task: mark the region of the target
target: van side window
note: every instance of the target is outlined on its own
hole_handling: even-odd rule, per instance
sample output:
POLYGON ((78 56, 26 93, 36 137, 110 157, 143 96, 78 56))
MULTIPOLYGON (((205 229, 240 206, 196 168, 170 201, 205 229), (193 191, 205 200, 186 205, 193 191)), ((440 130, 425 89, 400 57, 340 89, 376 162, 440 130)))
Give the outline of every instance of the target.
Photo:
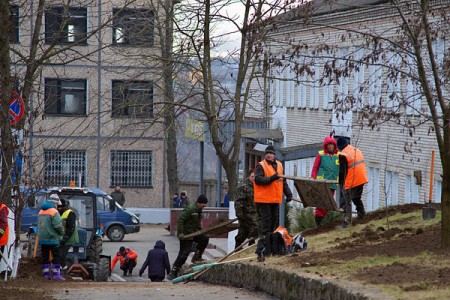
POLYGON ((109 204, 110 203, 106 204, 103 197, 99 196, 97 198, 97 210, 108 210, 109 208, 109 204))

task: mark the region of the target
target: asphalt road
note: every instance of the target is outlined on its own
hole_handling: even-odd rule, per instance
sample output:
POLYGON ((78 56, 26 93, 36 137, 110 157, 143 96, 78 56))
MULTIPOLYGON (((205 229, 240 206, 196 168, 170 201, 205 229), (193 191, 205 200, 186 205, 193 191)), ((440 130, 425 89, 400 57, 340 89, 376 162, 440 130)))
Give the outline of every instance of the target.
MULTIPOLYGON (((169 254, 169 258, 171 266, 177 257, 179 246, 179 242, 177 238, 169 235, 169 231, 165 230, 163 225, 149 225, 143 224, 139 233, 125 235, 123 242, 111 242, 105 236, 103 239, 103 253, 109 255, 113 258, 121 246, 134 250, 138 255, 138 261, 137 266, 133 272, 133 276, 124 278, 127 281, 146 281, 149 279, 143 275, 143 277, 139 278, 138 272, 146 258, 148 251, 153 248, 157 240, 162 240, 166 245, 166 249, 169 254)), ((122 273, 119 266, 119 263, 117 263, 112 273, 121 277, 122 273)), ((116 279, 114 275, 112 279, 116 279)), ((147 269, 145 273, 146 276, 147 269)))
MULTIPOLYGON (((69 282, 62 288, 52 289, 52 296, 56 299, 79 300, 79 299, 112 300, 131 299, 135 300, 146 299, 165 300, 170 299, 174 300, 181 299, 194 300, 205 299, 269 300, 278 299, 266 294, 228 286, 211 285, 200 282, 194 282, 174 284, 166 280, 160 283, 151 282, 147 277, 147 272, 140 278, 138 274, 149 250, 153 248, 156 241, 161 240, 165 242, 171 264, 175 261, 179 247, 179 242, 177 238, 170 235, 163 225, 143 225, 139 233, 126 235, 123 242, 111 242, 105 237, 103 241, 103 254, 114 256, 122 245, 132 249, 138 253, 138 264, 131 277, 123 277, 118 262, 112 273, 111 282, 73 281, 69 282)), ((226 239, 210 239, 210 243, 218 249, 206 249, 204 258, 214 259, 224 255, 227 244, 226 239)), ((25 234, 22 238, 26 241, 25 234)))
MULTIPOLYGON (((216 286, 207 284, 200 282, 191 282, 187 284, 174 284, 166 280, 161 283, 152 283, 147 277, 147 270, 141 278, 138 273, 146 257, 147 253, 154 245, 157 240, 161 240, 165 242, 171 264, 171 266, 177 257, 179 246, 179 242, 177 238, 169 235, 169 232, 161 225, 143 225, 139 233, 126 235, 124 241, 120 242, 111 242, 104 237, 103 252, 113 257, 118 250, 122 246, 133 249, 138 255, 138 264, 131 277, 122 277, 122 272, 119 267, 119 263, 117 263, 112 273, 112 280, 117 282, 105 289, 100 283, 95 287, 85 287, 81 290, 74 289, 76 296, 72 298, 71 289, 66 289, 64 294, 53 295, 60 299, 103 299, 107 300, 118 299, 146 299, 150 297, 152 299, 181 299, 238 299, 242 300, 271 299, 277 299, 266 294, 227 286, 216 286)), ((206 258, 220 257, 224 255, 224 249, 227 243, 226 239, 211 239, 210 244, 215 245, 217 249, 206 249, 205 254, 206 258)))

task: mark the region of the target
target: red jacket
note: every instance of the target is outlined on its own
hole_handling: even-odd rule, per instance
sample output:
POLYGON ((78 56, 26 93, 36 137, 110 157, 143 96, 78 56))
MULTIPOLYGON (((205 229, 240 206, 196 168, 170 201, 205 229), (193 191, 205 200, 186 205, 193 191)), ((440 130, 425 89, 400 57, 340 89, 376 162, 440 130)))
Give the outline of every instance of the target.
POLYGON ((113 270, 118 260, 120 261, 120 264, 121 266, 126 263, 126 259, 128 256, 128 259, 136 261, 135 262, 137 266, 137 253, 132 250, 127 248, 124 255, 121 254, 123 253, 117 252, 117 253, 115 257, 113 259, 111 265, 111 270, 113 270))
POLYGON ((0 246, 2 246, 6 245, 8 241, 9 231, 8 221, 7 217, 9 213, 7 206, 3 203, 1 204, 0 205, 0 232, 2 235, 0 239, 0 246))

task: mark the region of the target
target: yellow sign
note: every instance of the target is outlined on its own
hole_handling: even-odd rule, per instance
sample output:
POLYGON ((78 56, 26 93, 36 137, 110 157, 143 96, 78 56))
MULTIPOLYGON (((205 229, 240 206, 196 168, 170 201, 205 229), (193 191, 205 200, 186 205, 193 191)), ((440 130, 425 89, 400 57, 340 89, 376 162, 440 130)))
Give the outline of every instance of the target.
POLYGON ((204 124, 203 122, 188 118, 187 120, 186 118, 186 127, 185 136, 189 138, 195 139, 200 141, 204 141, 204 124))

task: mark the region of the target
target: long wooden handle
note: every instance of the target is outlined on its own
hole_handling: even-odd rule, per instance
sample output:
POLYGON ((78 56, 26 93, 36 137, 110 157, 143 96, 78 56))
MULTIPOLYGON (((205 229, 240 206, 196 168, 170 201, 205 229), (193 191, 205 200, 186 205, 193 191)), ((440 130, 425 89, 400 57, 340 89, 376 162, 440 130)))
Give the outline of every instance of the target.
POLYGON ((252 256, 251 257, 241 258, 223 262, 212 263, 199 265, 197 266, 195 266, 191 269, 195 272, 204 270, 217 265, 232 263, 240 261, 247 260, 254 258, 256 257, 252 256))
MULTIPOLYGON (((186 235, 182 238, 185 239, 189 238, 194 237, 200 234, 204 234, 210 231, 211 230, 224 226, 223 223, 222 223, 218 224, 217 224, 209 228, 203 229, 200 230, 186 235)), ((230 224, 238 220, 237 218, 233 218, 235 219, 230 219, 224 223, 229 224, 230 224)))
MULTIPOLYGON (((243 249, 244 246, 248 243, 255 240, 255 238, 251 237, 253 238, 247 239, 240 245, 231 252, 222 258, 217 261, 217 263, 223 262, 223 261, 231 256, 239 253, 242 251, 246 250, 248 248, 243 249)), ((200 276, 207 272, 209 269, 210 268, 200 271, 191 278, 195 280, 196 279, 200 276)), ((185 284, 189 282, 188 280, 185 284)))
POLYGON ((333 183, 337 184, 338 182, 339 184, 338 180, 319 179, 317 179, 306 177, 299 177, 283 175, 279 175, 280 178, 283 178, 293 180, 313 181, 316 182, 333 183))

